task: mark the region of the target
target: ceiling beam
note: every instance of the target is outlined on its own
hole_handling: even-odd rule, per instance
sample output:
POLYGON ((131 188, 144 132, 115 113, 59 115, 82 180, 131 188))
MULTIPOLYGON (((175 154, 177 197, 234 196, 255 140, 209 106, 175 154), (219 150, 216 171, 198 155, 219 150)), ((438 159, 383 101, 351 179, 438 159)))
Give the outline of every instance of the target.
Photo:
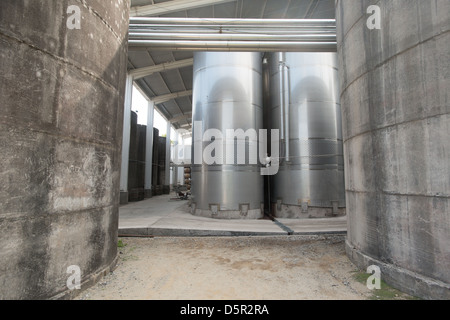
POLYGON ((155 16, 197 8, 231 2, 237 0, 174 0, 170 1, 149 5, 131 7, 130 14, 131 17, 146 16, 155 16))
POLYGON ((192 112, 186 112, 185 114, 178 116, 176 116, 171 119, 170 120, 171 123, 175 123, 192 117, 192 112))
POLYGON ((135 80, 148 76, 152 74, 169 70, 178 69, 184 67, 192 66, 193 64, 193 58, 189 59, 188 59, 171 62, 156 65, 152 66, 135 69, 129 71, 129 74, 134 77, 132 78, 135 80))
POLYGON ((188 91, 183 91, 169 94, 165 95, 157 96, 150 99, 155 103, 155 105, 161 104, 163 103, 171 100, 174 99, 187 96, 192 95, 192 90, 186 90, 188 91))

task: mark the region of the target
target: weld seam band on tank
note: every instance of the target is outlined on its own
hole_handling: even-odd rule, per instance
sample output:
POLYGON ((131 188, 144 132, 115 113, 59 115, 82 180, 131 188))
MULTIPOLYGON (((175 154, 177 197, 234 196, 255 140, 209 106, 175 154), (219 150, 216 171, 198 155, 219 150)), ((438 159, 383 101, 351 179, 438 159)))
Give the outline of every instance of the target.
POLYGON ((258 166, 257 168, 253 169, 245 168, 247 169, 231 168, 215 168, 211 170, 205 166, 205 168, 206 170, 193 171, 193 172, 198 173, 205 172, 203 171, 212 172, 259 172, 261 168, 258 166))
MULTIPOLYGON (((333 201, 337 202, 346 204, 345 203, 345 199, 327 200, 326 201, 322 200, 317 200, 311 199, 311 204, 308 204, 308 208, 317 208, 315 207, 322 208, 332 208, 333 206, 333 205, 329 203, 333 201)), ((300 206, 302 205, 298 203, 294 204, 284 203, 282 205, 296 206, 300 206)), ((340 208, 344 207, 346 206, 343 206, 340 208)))
MULTIPOLYGON (((340 167, 344 166, 344 161, 341 156, 331 156, 321 157, 317 156, 317 157, 312 156, 308 157, 304 156, 306 157, 297 157, 294 159, 298 160, 302 160, 300 161, 288 161, 290 165, 303 166, 309 165, 314 166, 322 166, 326 165, 329 166, 340 167), (313 160, 317 160, 316 161, 315 163, 309 162, 313 160), (333 163, 329 163, 329 161, 333 161, 333 163), (338 161, 338 163, 335 162, 338 161)), ((272 160, 277 160, 279 161, 279 165, 281 165, 285 162, 281 163, 281 162, 287 159, 284 157, 281 157, 277 158, 272 158, 272 160)))
POLYGON ((288 139, 291 141, 295 141, 299 140, 304 142, 308 142, 310 140, 318 141, 321 140, 331 142, 343 142, 343 140, 341 139, 332 138, 314 137, 310 137, 308 138, 292 138, 288 139))
POLYGON ((294 169, 290 168, 280 167, 278 171, 279 172, 291 171, 294 172, 298 171, 299 172, 314 172, 319 171, 334 172, 343 173, 344 171, 344 169, 307 169, 294 169))
MULTIPOLYGON (((223 99, 225 100, 217 101, 208 101, 207 104, 208 106, 213 104, 217 104, 220 107, 222 107, 223 102, 232 103, 243 103, 250 104, 251 106, 262 110, 264 107, 261 105, 256 104, 254 103, 250 103, 250 101, 248 100, 231 100, 223 99)), ((194 121, 198 121, 200 120, 195 120, 194 118, 194 121)), ((234 128, 229 128, 232 129, 234 128)))
MULTIPOLYGON (((291 67, 292 70, 296 70, 297 69, 301 70, 305 68, 306 67, 327 67, 329 69, 333 69, 337 71, 340 70, 336 67, 328 64, 302 64, 302 67, 291 67)), ((274 74, 276 74, 275 72, 274 74)), ((336 102, 335 100, 334 102, 336 102)))
MULTIPOLYGON (((313 159, 317 159, 324 160, 322 157, 322 159, 318 156, 316 157, 296 157, 296 159, 304 160, 306 160, 302 162, 294 161, 289 161, 289 163, 293 166, 304 166, 308 165, 315 166, 324 166, 343 167, 344 165, 345 164, 333 163, 326 163, 328 162, 323 163, 321 162, 317 163, 305 162, 305 161, 313 159)), ((330 156, 324 158, 330 158, 329 160, 337 161, 341 160, 338 158, 342 158, 342 156, 330 156)), ((271 158, 274 160, 279 160, 279 165, 282 165, 281 160, 286 160, 286 158, 282 157, 278 158, 271 158)), ((341 161, 343 162, 343 158, 341 161)))
MULTIPOLYGON (((302 158, 319 157, 341 157, 344 155, 341 153, 331 153, 327 154, 317 154, 301 155, 293 157, 290 158, 297 158, 301 159, 302 158)), ((272 159, 283 159, 286 157, 272 157, 272 159)))
MULTIPOLYGON (((304 152, 306 153, 310 153, 307 155, 301 155, 293 157, 289 157, 293 159, 298 159, 302 160, 309 159, 314 158, 312 159, 329 158, 343 158, 343 154, 342 153, 338 153, 320 154, 315 154, 312 152, 304 152)), ((285 159, 285 157, 274 157, 271 159, 285 159)))
MULTIPOLYGON (((301 156, 289 157, 293 159, 307 160, 313 158, 317 159, 324 158, 340 158, 344 156, 341 154, 329 154, 325 155, 309 155, 301 156)), ((272 160, 284 160, 287 158, 285 157, 272 157, 272 160)), ((323 165, 321 164, 315 164, 318 165, 323 165)), ((301 163, 296 163, 299 164, 303 164, 301 163)), ((302 163, 305 164, 307 163, 302 163)), ((291 160, 290 162, 292 162, 291 160)))
POLYGON ((238 65, 228 64, 230 65, 225 64, 221 64, 219 65, 203 67, 202 67, 195 69, 195 72, 200 72, 204 70, 218 68, 226 67, 235 68, 242 68, 248 70, 252 70, 252 71, 261 75, 262 75, 262 71, 259 70, 254 68, 250 68, 242 65, 238 65))
MULTIPOLYGON (((333 69, 336 71, 340 70, 339 69, 333 66, 325 64, 314 64, 316 65, 310 64, 312 65, 304 65, 307 67, 326 67, 329 69, 333 69)), ((292 71, 293 70, 304 70, 303 64, 302 67, 290 67, 292 71)), ((273 76, 278 75, 281 73, 278 71, 273 73, 273 76)), ((336 101, 329 101, 327 102, 332 102, 336 103, 336 101)), ((312 100, 308 100, 306 101, 315 102, 312 100)), ((316 102, 320 102, 322 101, 318 101, 316 102)), ((338 102, 337 104, 339 104, 338 102)))
POLYGON ((307 171, 305 172, 312 171, 326 171, 331 172, 329 171, 343 172, 344 170, 344 168, 340 169, 341 168, 325 168, 319 169, 315 168, 301 169, 296 169, 291 167, 285 166, 280 166, 278 172, 289 171, 307 171))
MULTIPOLYGON (((315 155, 299 156, 291 157, 289 158, 294 159, 307 160, 313 158, 317 159, 324 158, 340 158, 344 155, 340 154, 329 154, 327 155, 315 155)), ((285 157, 272 157, 273 160, 284 160, 287 158, 285 157)), ((315 164, 318 165, 323 165, 321 164, 315 164)), ((299 163, 297 164, 301 164, 303 163, 299 163)), ((292 162, 294 161, 289 161, 292 162)), ((304 162, 303 164, 305 164, 304 162)))
MULTIPOLYGON (((289 163, 292 167, 296 166, 300 167, 313 166, 320 167, 327 166, 331 167, 336 168, 344 167, 344 164, 328 163, 319 163, 303 162, 297 163, 299 162, 294 162, 290 161, 289 163)), ((278 158, 278 160, 285 160, 285 158, 278 158)), ((280 166, 284 164, 284 161, 283 163, 279 163, 280 166)), ((311 158, 313 158, 314 157, 309 157, 308 160, 311 158)), ((336 157, 332 157, 330 158, 334 158, 336 157)), ((336 159, 331 159, 334 160, 336 159)))
MULTIPOLYGON (((309 209, 313 208, 312 209, 318 208, 319 209, 329 209, 333 208, 333 206, 329 204, 325 204, 318 202, 313 201, 315 200, 311 200, 311 204, 307 204, 309 209)), ((301 204, 295 203, 284 203, 280 206, 289 207, 301 207, 301 204)), ((345 200, 335 200, 338 202, 343 205, 338 205, 338 208, 345 208, 345 200)), ((272 204, 276 204, 276 202, 272 202, 272 204)))
MULTIPOLYGON (((304 101, 306 100, 298 101, 292 100, 291 99, 290 106, 295 105, 302 104, 306 102, 306 104, 311 103, 327 103, 340 106, 342 105, 340 103, 336 103, 336 101, 331 101, 327 100, 319 101, 316 100, 312 101, 304 101)), ((270 107, 270 110, 272 110, 280 108, 279 102, 270 107)), ((305 108, 306 110, 306 107, 305 108)))

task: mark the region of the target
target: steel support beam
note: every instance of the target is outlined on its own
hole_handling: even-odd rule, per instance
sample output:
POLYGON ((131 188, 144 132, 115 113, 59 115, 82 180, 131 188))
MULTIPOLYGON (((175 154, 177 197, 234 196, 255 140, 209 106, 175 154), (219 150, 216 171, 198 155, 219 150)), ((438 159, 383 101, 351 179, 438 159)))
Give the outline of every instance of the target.
POLYGON ((186 90, 188 91, 183 91, 175 93, 153 97, 152 100, 155 104, 156 105, 178 98, 187 96, 192 95, 192 90, 186 90))
POLYGON ((129 74, 133 76, 134 80, 136 80, 150 75, 156 73, 185 67, 192 66, 193 64, 193 58, 182 60, 171 62, 165 63, 157 65, 146 67, 130 70, 129 74))
POLYGON ((120 178, 120 191, 121 195, 120 200, 121 203, 128 203, 128 177, 129 155, 130 142, 131 120, 132 95, 133 89, 133 78, 131 75, 127 75, 126 83, 124 107, 123 126, 122 149, 122 154, 120 178))
POLYGON ((170 120, 171 123, 175 123, 185 119, 193 117, 192 116, 192 112, 187 112, 184 114, 179 116, 175 116, 171 119, 170 120))
POLYGON ((171 180, 170 182, 170 172, 171 152, 171 125, 169 121, 167 123, 166 143, 166 147, 165 170, 165 185, 168 185, 170 189, 171 180))
POLYGON ((153 134, 154 112, 154 102, 150 100, 148 103, 147 124, 146 135, 146 142, 145 165, 145 197, 148 198, 152 196, 152 177, 153 155, 153 134))
POLYGON ((174 0, 161 3, 149 5, 131 7, 130 12, 130 17, 147 16, 155 16, 177 12, 197 8, 214 5, 230 2, 237 1, 235 0, 174 0))

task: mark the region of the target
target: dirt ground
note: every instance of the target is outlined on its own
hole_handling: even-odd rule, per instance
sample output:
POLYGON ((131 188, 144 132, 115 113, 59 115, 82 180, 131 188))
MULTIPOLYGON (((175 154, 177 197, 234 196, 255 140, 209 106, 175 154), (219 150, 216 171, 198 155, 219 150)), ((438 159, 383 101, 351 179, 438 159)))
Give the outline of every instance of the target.
POLYGON ((366 287, 365 282, 356 280, 357 269, 345 256, 344 236, 278 236, 276 237, 227 237, 205 238, 120 238, 119 243, 120 258, 117 268, 94 286, 80 294, 76 299, 87 300, 141 300, 145 299, 190 300, 258 300, 357 299, 369 299, 374 297, 373 292, 366 287))

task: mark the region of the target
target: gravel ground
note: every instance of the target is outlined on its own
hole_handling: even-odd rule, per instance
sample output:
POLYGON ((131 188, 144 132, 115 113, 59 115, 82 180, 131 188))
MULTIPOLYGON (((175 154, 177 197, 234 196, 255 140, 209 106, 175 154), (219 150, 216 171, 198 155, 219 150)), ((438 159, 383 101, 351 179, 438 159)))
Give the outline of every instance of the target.
POLYGON ((76 299, 87 300, 119 300, 123 299, 140 300, 144 299, 193 300, 240 300, 245 299, 252 300, 349 299, 369 299, 373 294, 364 283, 355 280, 356 267, 349 261, 345 254, 344 236, 282 236, 278 237, 227 237, 205 238, 120 238, 124 246, 119 248, 119 262, 117 268, 94 286, 80 294, 76 299))

